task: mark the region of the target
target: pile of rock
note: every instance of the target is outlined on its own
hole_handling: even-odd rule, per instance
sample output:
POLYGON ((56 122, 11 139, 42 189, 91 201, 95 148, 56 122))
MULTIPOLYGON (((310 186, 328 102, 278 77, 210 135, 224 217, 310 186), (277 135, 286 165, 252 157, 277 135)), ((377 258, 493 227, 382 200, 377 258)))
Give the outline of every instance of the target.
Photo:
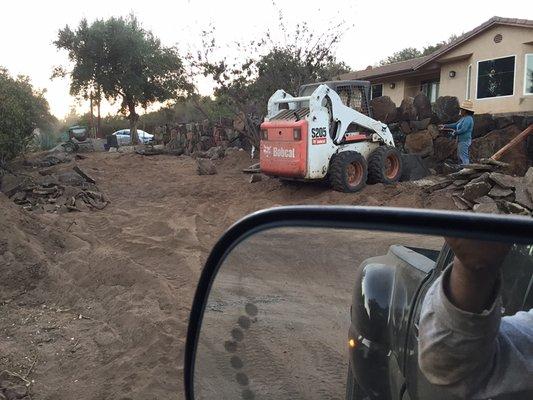
MULTIPOLYGON (((452 96, 443 96, 438 98, 433 106, 430 101, 423 93, 419 93, 414 97, 408 97, 403 100, 399 107, 387 96, 375 98, 371 102, 374 118, 388 124, 398 146, 408 153, 417 154, 426 159, 430 166, 434 167, 446 160, 457 162, 456 154, 457 148, 456 140, 440 132, 436 126, 459 120, 459 103, 457 98, 452 96)), ((471 160, 477 162, 483 158, 489 158, 497 151, 515 137, 531 123, 531 118, 523 115, 507 116, 493 116, 489 114, 474 114, 474 124, 473 139, 471 149, 471 160)), ((527 169, 527 143, 524 142, 507 153, 502 160, 510 164, 508 171, 522 176, 527 169)))
POLYGON ((58 174, 45 175, 36 179, 25 175, 6 174, 2 176, 0 190, 13 201, 25 209, 33 211, 58 212, 69 211, 101 210, 107 206, 108 201, 96 186, 95 181, 78 167, 74 167, 73 171, 69 171, 58 174))
POLYGON ((41 168, 50 167, 62 163, 66 163, 72 161, 72 158, 64 153, 58 151, 56 152, 52 152, 39 158, 30 159, 24 160, 23 165, 32 167, 41 168))
POLYGON ((384 96, 373 99, 371 103, 374 118, 387 123, 392 132, 398 145, 409 153, 418 154, 423 157, 433 157, 439 161, 443 161, 455 154, 455 141, 440 134, 437 125, 443 123, 448 123, 459 119, 459 104, 457 98, 449 96, 439 97, 433 108, 429 99, 424 93, 420 92, 416 96, 403 99, 399 107, 388 97, 384 96))
POLYGON ((460 170, 449 174, 447 179, 428 188, 428 192, 441 191, 451 191, 453 201, 459 210, 472 210, 476 212, 517 214, 529 216, 533 216, 533 167, 531 167, 523 177, 512 176, 501 172, 510 166, 505 163, 488 159, 483 159, 479 163, 471 164, 460 170))
POLYGON ((195 123, 181 124, 168 129, 168 132, 163 133, 163 140, 166 144, 167 148, 182 152, 183 154, 190 155, 197 152, 204 152, 214 147, 226 147, 233 146, 238 147, 241 145, 240 140, 240 134, 237 130, 233 128, 233 122, 230 120, 222 119, 220 123, 213 125, 207 120, 201 123, 195 123))

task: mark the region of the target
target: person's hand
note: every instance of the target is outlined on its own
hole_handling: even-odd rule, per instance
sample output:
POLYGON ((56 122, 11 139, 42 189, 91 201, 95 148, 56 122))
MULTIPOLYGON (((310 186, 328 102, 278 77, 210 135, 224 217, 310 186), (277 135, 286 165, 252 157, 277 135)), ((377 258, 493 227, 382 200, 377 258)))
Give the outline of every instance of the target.
POLYGON ((471 312, 478 313, 489 307, 494 298, 496 284, 501 266, 511 248, 511 244, 496 242, 472 240, 447 237, 445 239, 455 255, 453 265, 447 287, 447 295, 452 303, 460 309, 471 312))
POLYGON ((486 268, 499 268, 507 255, 512 245, 511 244, 498 242, 471 240, 458 238, 446 237, 445 240, 461 263, 464 268, 474 271, 486 268))
POLYGON ((445 126, 443 124, 439 124, 441 125, 438 125, 438 129, 441 130, 445 129, 445 126))

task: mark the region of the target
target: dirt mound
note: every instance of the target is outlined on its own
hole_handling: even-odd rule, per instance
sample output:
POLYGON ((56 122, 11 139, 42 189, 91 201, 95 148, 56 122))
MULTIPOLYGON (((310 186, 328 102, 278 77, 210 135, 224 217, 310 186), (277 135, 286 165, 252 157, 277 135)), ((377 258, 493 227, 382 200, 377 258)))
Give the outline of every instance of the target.
POLYGON ((53 255, 63 247, 61 236, 36 218, 20 209, 10 201, 7 197, 0 193, 0 208, 2 212, 2 218, 0 218, 0 264, 4 267, 0 268, 0 280, 2 284, 2 290, 0 294, 0 301, 18 296, 26 292, 49 284, 49 270, 53 255))

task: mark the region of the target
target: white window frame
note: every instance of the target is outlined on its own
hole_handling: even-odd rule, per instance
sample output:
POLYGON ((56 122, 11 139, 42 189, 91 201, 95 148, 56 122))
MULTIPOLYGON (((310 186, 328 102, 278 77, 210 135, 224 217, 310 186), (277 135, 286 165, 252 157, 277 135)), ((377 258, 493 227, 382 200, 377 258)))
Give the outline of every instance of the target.
POLYGON ((472 80, 472 64, 469 64, 467 68, 467 75, 466 88, 466 92, 465 99, 469 100, 473 99, 471 98, 472 80))
POLYGON ((371 84, 370 91, 370 100, 374 99, 373 98, 373 93, 372 88, 373 86, 377 86, 380 85, 381 87, 381 92, 383 97, 383 85, 384 87, 383 83, 377 83, 375 84, 371 84))
POLYGON ((530 93, 526 92, 527 74, 527 60, 528 56, 532 56, 533 58, 533 53, 526 53, 524 57, 524 77, 523 90, 523 94, 526 96, 533 96, 533 93, 530 93))
POLYGON ((511 54, 509 55, 492 58, 477 61, 476 79, 475 96, 475 100, 481 101, 488 100, 498 99, 512 97, 515 95, 516 89, 516 74, 517 64, 516 60, 517 58, 516 54, 511 54), (492 97, 478 98, 478 91, 479 69, 479 63, 482 62, 501 59, 508 58, 513 56, 514 60, 513 85, 513 92, 511 95, 499 96, 492 97))

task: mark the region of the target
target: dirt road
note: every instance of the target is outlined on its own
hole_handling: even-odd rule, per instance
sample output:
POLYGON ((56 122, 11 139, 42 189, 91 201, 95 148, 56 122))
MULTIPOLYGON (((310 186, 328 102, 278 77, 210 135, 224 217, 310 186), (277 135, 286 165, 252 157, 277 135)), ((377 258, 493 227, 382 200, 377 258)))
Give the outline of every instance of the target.
MULTIPOLYGON (((32 399, 174 399, 183 397, 181 380, 184 337, 189 309, 199 272, 211 246, 229 225, 250 212, 275 205, 296 204, 355 204, 445 208, 453 207, 450 199, 428 198, 415 186, 408 184, 386 187, 376 185, 354 195, 333 192, 323 185, 287 184, 268 179, 250 185, 240 170, 251 163, 244 153, 237 153, 218 163, 219 174, 214 176, 197 176, 193 159, 186 157, 159 156, 145 157, 134 154, 95 153, 77 163, 94 178, 112 203, 102 211, 62 214, 38 214, 23 212, 0 193, 0 262, 3 266, 0 277, 0 369, 18 373, 30 380, 32 399)), ((52 167, 58 170, 73 168, 71 163, 52 167)))

